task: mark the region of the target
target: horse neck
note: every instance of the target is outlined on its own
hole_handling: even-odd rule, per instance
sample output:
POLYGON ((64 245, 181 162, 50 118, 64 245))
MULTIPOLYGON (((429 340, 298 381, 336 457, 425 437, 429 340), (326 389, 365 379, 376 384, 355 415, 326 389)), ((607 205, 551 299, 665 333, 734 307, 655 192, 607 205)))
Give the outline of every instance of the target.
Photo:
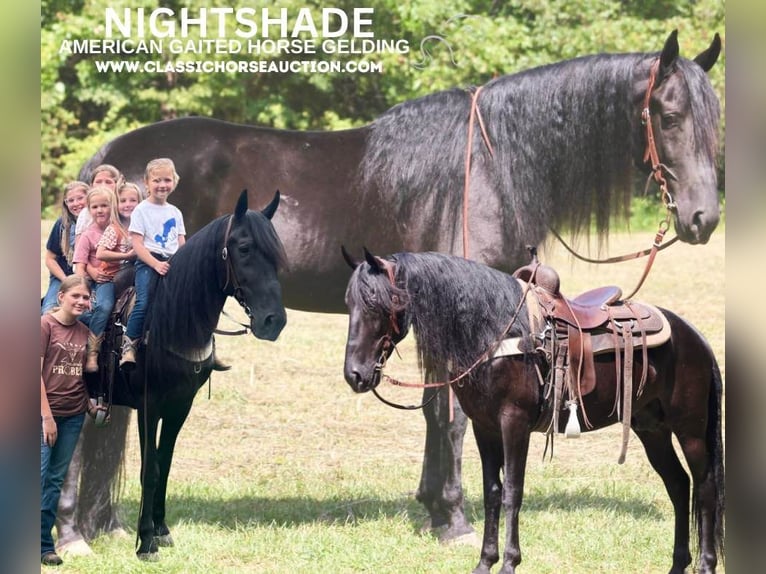
POLYGON ((465 367, 473 363, 477 357, 501 336, 518 301, 518 296, 510 286, 509 277, 489 268, 457 258, 435 254, 409 254, 403 261, 401 273, 402 283, 410 298, 408 307, 412 324, 417 336, 419 353, 426 362, 451 360, 456 365, 465 367))
POLYGON ((632 187, 631 177, 634 160, 640 157, 641 134, 635 86, 636 68, 650 56, 639 54, 620 54, 584 57, 500 78, 487 84, 480 96, 479 103, 494 148, 494 158, 484 162, 491 185, 498 192, 505 213, 516 225, 506 225, 507 243, 520 245, 537 241, 547 226, 568 227, 575 232, 588 232, 592 220, 602 237, 608 230, 611 216, 617 213, 627 213, 632 187))
POLYGON ((179 251, 171 262, 171 270, 158 288, 155 303, 165 308, 153 311, 152 316, 158 318, 151 324, 152 336, 161 346, 185 350, 203 347, 210 341, 227 297, 223 290, 224 264, 216 248, 222 241, 215 241, 213 246, 190 243, 184 251, 179 251))

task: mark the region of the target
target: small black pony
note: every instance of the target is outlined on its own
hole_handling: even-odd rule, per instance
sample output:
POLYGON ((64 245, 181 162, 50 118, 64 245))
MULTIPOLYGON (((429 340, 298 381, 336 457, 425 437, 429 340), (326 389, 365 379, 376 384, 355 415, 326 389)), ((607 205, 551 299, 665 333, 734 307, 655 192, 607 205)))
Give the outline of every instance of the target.
MULTIPOLYGON (((151 560, 157 558, 158 545, 173 545, 165 519, 165 505, 167 484, 176 438, 189 413, 196 393, 209 377, 213 365, 212 338, 227 296, 235 296, 250 318, 250 328, 256 337, 275 341, 287 321, 276 272, 286 263, 282 245, 270 221, 279 204, 279 191, 262 213, 248 210, 247 192, 243 190, 233 215, 218 218, 191 236, 172 258, 169 273, 159 280, 147 319, 146 344, 139 349, 135 371, 125 377, 125 384, 116 383, 111 403, 137 408, 142 458, 142 490, 138 532, 139 539, 138 558, 151 560), (158 442, 158 427, 161 419, 162 424, 158 442)), ((118 368, 114 360, 111 368, 118 368)))
MULTIPOLYGON (((400 253, 384 260, 366 252, 366 262, 357 263, 347 259, 355 270, 347 287, 346 300, 350 315, 344 374, 353 391, 365 393, 378 385, 385 360, 411 327, 415 332, 420 363, 435 362, 451 365, 450 378, 468 372, 468 376, 451 385, 472 423, 482 463, 485 527, 480 561, 473 573, 486 574, 499 559, 498 528, 501 503, 506 512, 507 528, 502 574, 514 573, 521 560, 518 526, 530 432, 547 430, 553 415, 542 383, 551 369, 547 359, 533 346, 521 354, 491 358, 470 370, 513 324, 506 336, 530 338, 530 321, 521 300, 526 294, 521 283, 511 276, 465 259, 434 253, 400 253)), ((715 573, 717 553, 723 554, 724 481, 721 409, 722 381, 717 362, 707 342, 695 328, 670 311, 661 310, 673 333, 667 343, 647 350, 647 378, 642 388, 634 381, 633 404, 631 426, 642 442, 650 462, 665 484, 675 511, 675 536, 671 574, 682 574, 691 561, 689 511, 690 481, 674 450, 670 435, 677 436, 693 478, 692 502, 693 520, 697 523, 701 573, 715 573)), ((582 406, 595 430, 619 422, 615 407, 623 383, 615 380, 621 368, 615 366, 615 355, 608 353, 595 360, 595 390, 582 398, 582 406)), ((642 365, 642 350, 633 352, 634 365, 642 365)), ((631 372, 635 380, 641 368, 631 372)), ((628 369, 628 356, 621 369, 628 369)), ((561 419, 558 432, 565 430, 561 419)))
MULTIPOLYGON (((347 269, 336 253, 340 245, 373 245, 382 252, 415 251, 462 252, 461 223, 467 224, 470 237, 469 257, 509 272, 526 261, 525 245, 539 245, 552 227, 585 233, 594 225, 603 240, 609 228, 610 216, 627 212, 636 173, 649 174, 652 162, 645 161, 647 127, 642 121, 646 95, 656 148, 675 207, 673 214, 676 231, 683 242, 705 244, 720 220, 716 171, 720 106, 706 73, 717 63, 722 43, 717 34, 707 49, 690 60, 680 56, 677 34, 673 31, 658 52, 590 55, 488 80, 475 100, 476 89, 454 88, 398 104, 364 127, 330 132, 281 130, 230 123, 211 118, 188 117, 151 124, 126 133, 105 144, 83 167, 80 179, 87 180, 93 167, 105 162, 119 167, 129 181, 141 183, 147 161, 157 157, 172 157, 182 178, 173 197, 184 216, 188 231, 197 229, 228 210, 243 187, 283 190, 283 201, 273 223, 284 243, 291 268, 280 277, 287 307, 315 312, 343 312, 347 269), (485 123, 489 149, 478 126, 470 137, 469 118, 473 101, 485 123), (464 222, 460 216, 466 182, 470 188, 464 222), (465 177, 466 152, 470 147, 472 159, 470 178, 465 177)), ((473 531, 463 509, 460 462, 466 418, 458 408, 452 423, 441 393, 424 411, 427 427, 423 465, 417 497, 428 509, 432 527, 446 527, 440 535, 448 540, 473 531)), ((82 490, 83 521, 95 522, 93 494, 108 488, 110 474, 105 463, 82 490)), ((95 440, 93 449, 83 453, 85 460, 102 455, 95 440)), ((431 365, 435 377, 440 377, 443 365, 431 365)), ((104 524, 90 524, 87 531, 97 532, 104 524)))

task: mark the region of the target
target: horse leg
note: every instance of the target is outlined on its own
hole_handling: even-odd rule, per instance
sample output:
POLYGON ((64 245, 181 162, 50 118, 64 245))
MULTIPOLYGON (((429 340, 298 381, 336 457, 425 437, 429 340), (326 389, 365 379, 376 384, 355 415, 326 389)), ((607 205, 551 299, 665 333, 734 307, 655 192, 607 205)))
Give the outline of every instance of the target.
POLYGON ((136 552, 138 559, 152 561, 159 559, 157 542, 154 540, 153 505, 159 473, 156 441, 159 415, 151 406, 147 408, 143 407, 138 410, 137 416, 142 458, 141 475, 142 492, 139 512, 138 529, 139 546, 136 552))
POLYGON ((439 537, 442 542, 454 541, 467 535, 474 535, 475 531, 466 518, 463 505, 463 496, 461 471, 463 440, 467 424, 467 418, 459 405, 458 400, 454 399, 454 420, 450 422, 450 414, 449 394, 447 390, 425 389, 423 398, 425 402, 436 392, 438 396, 423 409, 426 422, 426 438, 421 478, 416 497, 426 508, 430 514, 431 528, 442 530, 439 537))
POLYGON ((506 518, 506 536, 502 567, 498 574, 514 574, 521 561, 521 553, 519 541, 519 515, 522 503, 527 457, 530 440, 531 421, 526 411, 521 408, 513 406, 507 406, 501 417, 501 430, 503 439, 504 471, 504 479, 502 495, 502 504, 506 518))
POLYGON ((114 405, 111 410, 110 423, 101 429, 92 424, 83 431, 83 463, 77 517, 78 528, 89 541, 102 532, 124 532, 121 522, 117 514, 117 507, 113 491, 118 487, 117 481, 126 443, 127 430, 129 425, 131 409, 114 405))
POLYGON ((499 559, 498 535, 500 512, 502 497, 502 484, 500 480, 500 470, 503 465, 503 454, 502 443, 484 433, 474 424, 473 429, 481 460, 482 468, 484 507, 485 514, 484 523, 484 531, 480 559, 479 563, 473 571, 473 574, 489 574, 491 568, 499 559))
POLYGON ((642 442, 650 464, 662 479, 674 509, 674 539, 673 564, 669 574, 682 574, 692 560, 689 545, 689 524, 690 510, 689 506, 690 488, 690 480, 673 447, 671 429, 661 420, 662 414, 659 402, 648 405, 643 411, 634 415, 632 425, 634 431, 642 442))
POLYGON ((158 451, 158 466, 159 474, 157 486, 154 497, 153 512, 154 534, 155 540, 160 547, 167 547, 175 545, 166 522, 166 502, 167 486, 176 440, 192 406, 191 399, 187 404, 179 406, 175 411, 164 416, 160 437, 158 451))
MULTIPOLYGON (((80 530, 76 520, 78 501, 78 484, 84 459, 83 444, 83 432, 81 432, 63 484, 59 501, 56 518, 56 525, 58 538, 57 543, 57 548, 60 553, 68 553, 76 555, 88 555, 92 553, 80 530)), ((90 424, 90 418, 86 417, 84 427, 90 424)))

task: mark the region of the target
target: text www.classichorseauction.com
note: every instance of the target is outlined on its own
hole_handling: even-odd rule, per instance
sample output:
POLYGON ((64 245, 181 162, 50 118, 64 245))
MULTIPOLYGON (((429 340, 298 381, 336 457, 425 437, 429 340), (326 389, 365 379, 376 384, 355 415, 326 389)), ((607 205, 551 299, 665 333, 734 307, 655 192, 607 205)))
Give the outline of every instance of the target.
POLYGON ((279 10, 262 8, 258 19, 255 9, 221 7, 193 10, 184 7, 177 13, 167 8, 158 8, 148 13, 142 8, 123 10, 121 14, 114 8, 105 8, 104 25, 95 30, 103 32, 103 38, 67 39, 62 42, 58 53, 62 55, 80 54, 123 57, 119 59, 101 59, 93 61, 98 72, 157 73, 321 73, 336 72, 359 73, 379 73, 383 71, 383 63, 369 58, 372 54, 408 54, 411 48, 406 40, 377 39, 372 29, 373 8, 355 8, 350 13, 336 8, 322 8, 317 22, 306 7, 291 15, 285 7, 279 10), (223 61, 213 58, 196 59, 199 55, 238 56, 242 58, 223 61), (287 61, 269 59, 283 55, 298 55, 306 58, 287 61), (156 60, 140 61, 132 58, 147 55, 161 56, 156 60), (263 60, 248 59, 254 56, 264 56, 263 60), (345 58, 355 55, 361 56, 357 60, 345 58))

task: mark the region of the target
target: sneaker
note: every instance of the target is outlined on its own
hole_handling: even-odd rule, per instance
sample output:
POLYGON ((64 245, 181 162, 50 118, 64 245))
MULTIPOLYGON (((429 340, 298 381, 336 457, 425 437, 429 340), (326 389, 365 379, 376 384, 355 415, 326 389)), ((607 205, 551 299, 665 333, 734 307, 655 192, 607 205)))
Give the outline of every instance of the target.
POLYGON ((41 555, 41 564, 48 566, 58 566, 63 564, 63 560, 54 552, 47 552, 41 555))

